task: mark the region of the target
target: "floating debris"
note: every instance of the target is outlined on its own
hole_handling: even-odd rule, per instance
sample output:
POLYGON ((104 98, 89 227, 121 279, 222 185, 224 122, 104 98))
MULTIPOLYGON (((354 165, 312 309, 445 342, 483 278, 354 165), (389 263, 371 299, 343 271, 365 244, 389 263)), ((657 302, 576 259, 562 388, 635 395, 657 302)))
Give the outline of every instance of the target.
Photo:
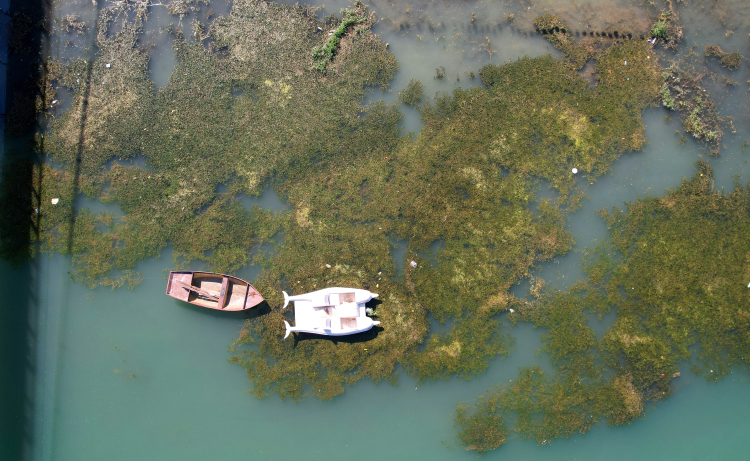
POLYGON ((738 51, 727 53, 722 50, 720 46, 716 45, 710 45, 705 48, 705 56, 710 57, 716 57, 721 65, 730 69, 735 70, 740 67, 742 58, 738 51))

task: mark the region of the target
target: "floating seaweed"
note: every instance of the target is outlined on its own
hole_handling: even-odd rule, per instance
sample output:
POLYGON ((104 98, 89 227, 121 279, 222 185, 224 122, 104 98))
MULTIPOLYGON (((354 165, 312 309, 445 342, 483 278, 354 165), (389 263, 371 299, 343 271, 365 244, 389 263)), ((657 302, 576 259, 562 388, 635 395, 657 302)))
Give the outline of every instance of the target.
POLYGON ((739 68, 741 64, 741 56, 739 51, 728 53, 723 51, 719 45, 710 45, 705 48, 705 56, 717 58, 722 66, 734 70, 739 68))
POLYGON ((588 281, 575 284, 567 293, 554 292, 536 302, 517 302, 520 317, 546 330, 542 344, 557 372, 550 379, 538 368, 525 368, 511 386, 498 386, 479 399, 471 411, 467 405, 459 406, 456 421, 461 442, 482 452, 500 446, 510 430, 541 443, 585 431, 604 418, 611 425, 627 424, 642 414, 646 403, 658 401, 670 395, 673 378, 679 377, 678 364, 690 364, 693 371, 715 382, 737 369, 746 370, 750 343, 747 336, 750 319, 745 307, 749 297, 745 282, 750 276, 750 245, 742 239, 750 230, 750 220, 746 211, 750 205, 750 189, 737 184, 733 192, 726 194, 713 191, 713 173, 706 162, 698 162, 696 175, 662 197, 644 198, 628 205, 626 210, 601 211, 611 234, 608 242, 590 251, 586 266, 588 281), (601 314, 615 308, 618 317, 599 342, 587 324, 588 314, 601 314), (516 421, 511 428, 505 424, 508 420, 516 421))
POLYGON ((700 83, 700 78, 692 73, 682 69, 674 62, 670 67, 662 72, 663 83, 660 92, 662 104, 670 110, 678 110, 686 132, 691 133, 696 139, 706 142, 713 148, 712 153, 718 153, 718 147, 723 135, 721 127, 721 120, 715 105, 710 96, 700 83))

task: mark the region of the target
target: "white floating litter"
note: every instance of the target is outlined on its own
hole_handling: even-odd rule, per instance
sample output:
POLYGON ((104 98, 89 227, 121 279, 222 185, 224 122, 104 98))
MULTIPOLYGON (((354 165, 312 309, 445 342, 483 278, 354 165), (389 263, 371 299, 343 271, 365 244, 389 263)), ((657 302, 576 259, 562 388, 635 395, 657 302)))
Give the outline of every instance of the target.
POLYGON ((54 205, 58 203, 59 202, 59 198, 52 198, 51 201, 52 204, 54 205))
POLYGON ((578 173, 578 169, 574 167, 575 168, 571 168, 573 169, 571 170, 573 174, 577 174, 578 173))
POLYGON ((410 263, 411 267, 415 268, 417 267, 417 263, 415 261, 411 261, 410 263))

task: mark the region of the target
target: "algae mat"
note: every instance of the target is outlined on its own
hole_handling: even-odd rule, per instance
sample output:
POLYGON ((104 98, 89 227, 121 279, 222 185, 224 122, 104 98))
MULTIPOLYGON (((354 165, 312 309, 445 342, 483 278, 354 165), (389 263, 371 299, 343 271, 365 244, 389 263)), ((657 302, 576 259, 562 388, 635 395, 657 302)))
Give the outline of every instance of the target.
MULTIPOLYGON (((210 392, 227 355, 211 364, 216 339, 236 337, 228 359, 244 367, 251 387, 246 403, 272 420, 309 426, 300 414, 308 405, 331 422, 337 412, 350 430, 333 451, 313 440, 288 440, 283 431, 263 439, 288 456, 313 445, 319 457, 377 445, 394 408, 405 421, 400 440, 469 450, 511 452, 526 438, 554 446, 605 423, 627 433, 688 380, 689 370, 735 383, 734 372, 745 369, 748 289, 736 280, 750 277, 746 247, 748 195, 740 179, 724 193, 716 190, 714 178, 725 174, 730 160, 742 174, 740 141, 747 119, 720 117, 723 95, 742 91, 726 77, 723 89, 711 88, 723 69, 706 78, 693 50, 678 52, 683 22, 671 3, 654 12, 638 10, 619 23, 602 14, 587 17, 600 31, 582 33, 574 28, 585 14, 580 8, 512 9, 483 17, 462 10, 457 24, 438 20, 451 10, 414 4, 425 14, 410 20, 411 10, 380 6, 382 19, 358 2, 327 18, 311 7, 238 0, 228 9, 190 2, 171 2, 163 27, 152 26, 155 5, 113 2, 90 10, 91 24, 61 9, 58 33, 69 38, 40 69, 45 96, 38 102, 48 130, 32 139, 35 150, 49 161, 32 167, 35 251, 69 254, 73 286, 67 283, 44 343, 52 379, 37 378, 44 395, 35 432, 38 456, 71 453, 99 438, 86 453, 99 453, 152 407, 160 413, 188 401, 214 415, 217 427, 227 427, 218 413, 233 413, 245 379, 227 378, 237 386, 218 397, 210 392), (280 290, 302 292, 333 285, 362 286, 383 295, 375 310, 383 327, 349 340, 331 341, 304 335, 282 342, 280 290), (220 271, 255 271, 254 283, 270 301, 262 310, 231 319, 182 308, 175 326, 153 297, 164 267, 202 267, 220 271), (603 213, 610 237, 585 253, 585 279, 564 292, 550 287, 542 275, 551 263, 568 262, 577 237, 570 219, 585 211, 592 191, 607 192, 606 207, 630 200, 626 212, 603 213), (454 80, 442 64, 425 84, 412 79, 395 102, 400 60, 380 36, 431 37, 445 50, 446 65, 467 69, 454 80), (644 186, 634 197, 615 194, 606 186, 625 153, 669 175, 675 164, 692 180, 654 182, 656 198, 644 186), (647 146, 647 141, 675 141, 663 134, 649 138, 643 112, 662 104, 683 121, 682 160, 647 146), (492 46, 491 34, 511 34, 516 43, 564 53, 493 61, 509 47, 492 46), (243 207, 243 196, 269 193, 271 187, 290 207, 280 210, 243 207), (157 89, 149 75, 159 47, 177 63, 157 89), (393 239, 408 241, 403 272, 391 255, 393 239), (420 134, 409 137, 401 129, 415 109, 422 119, 420 134), (444 404, 440 430, 415 417, 435 414, 437 399, 444 404), (367 92, 380 88, 386 99, 362 105, 367 92), (720 160, 690 167, 700 150, 720 160), (372 412, 359 413, 361 402, 372 402, 372 412), (665 41, 670 49, 655 47, 649 37, 665 41), (93 393, 76 381, 97 383, 93 393), (104 212, 80 204, 105 204, 104 212), (683 59, 667 68, 666 59, 683 59)), ((203 418, 178 411, 138 428, 176 441, 201 429, 203 418)), ((67 260, 52 255, 42 266, 64 267, 67 260)), ((246 448, 206 444, 205 453, 246 448)))

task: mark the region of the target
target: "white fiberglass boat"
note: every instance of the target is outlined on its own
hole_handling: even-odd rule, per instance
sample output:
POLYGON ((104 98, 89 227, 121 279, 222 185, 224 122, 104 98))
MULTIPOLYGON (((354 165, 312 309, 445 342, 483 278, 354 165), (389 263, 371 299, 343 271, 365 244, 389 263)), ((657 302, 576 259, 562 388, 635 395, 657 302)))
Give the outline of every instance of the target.
POLYGON ((349 335, 370 330, 374 325, 379 325, 380 321, 374 321, 366 315, 365 303, 379 295, 362 289, 332 287, 300 295, 290 296, 284 291, 284 308, 286 308, 290 301, 294 301, 295 319, 295 326, 291 327, 288 322, 284 321, 286 328, 285 339, 291 332, 302 332, 322 335, 335 336, 349 335))

